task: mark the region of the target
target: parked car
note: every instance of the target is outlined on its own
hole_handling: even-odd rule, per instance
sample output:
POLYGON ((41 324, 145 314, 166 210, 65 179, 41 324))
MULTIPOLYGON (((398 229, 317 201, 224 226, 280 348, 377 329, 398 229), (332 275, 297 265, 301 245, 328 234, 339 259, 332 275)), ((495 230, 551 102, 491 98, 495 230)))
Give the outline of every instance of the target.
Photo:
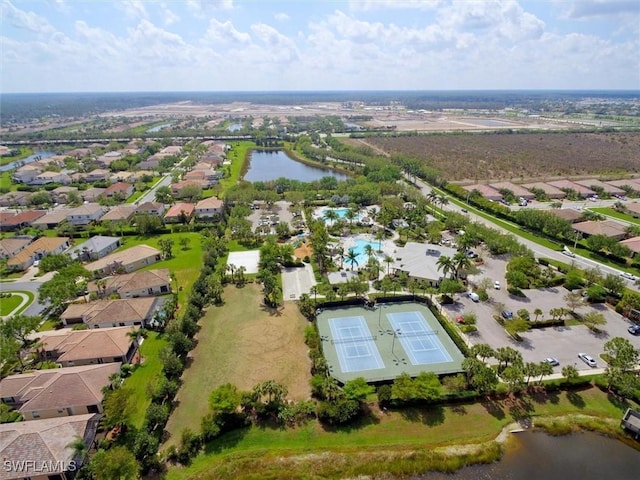
POLYGON ((628 328, 628 332, 632 334, 633 335, 640 335, 640 324, 635 324, 637 325, 633 325, 628 328))
POLYGON ((466 208, 462 208, 461 211, 464 213, 468 213, 468 210, 466 208))
POLYGON ((501 312, 501 315, 503 318, 508 320, 513 319, 513 314, 511 311, 505 310, 501 312))
POLYGON ((552 357, 548 357, 543 360, 544 362, 548 363, 553 366, 557 366, 559 365, 559 361, 556 359, 552 357))
POLYGON ((622 271, 621 276, 629 280, 634 281, 636 280, 636 277, 633 275, 627 272, 623 272, 622 271))
POLYGON ((500 290, 501 289, 501 285, 500 281, 495 281, 494 283, 494 287, 496 290, 500 290))
POLYGON ((469 298, 474 302, 479 302, 479 296, 477 293, 473 292, 469 292, 468 295, 469 298))
POLYGON ((591 367, 596 367, 597 365, 595 359, 589 355, 585 353, 578 353, 578 357, 588 365, 591 367))

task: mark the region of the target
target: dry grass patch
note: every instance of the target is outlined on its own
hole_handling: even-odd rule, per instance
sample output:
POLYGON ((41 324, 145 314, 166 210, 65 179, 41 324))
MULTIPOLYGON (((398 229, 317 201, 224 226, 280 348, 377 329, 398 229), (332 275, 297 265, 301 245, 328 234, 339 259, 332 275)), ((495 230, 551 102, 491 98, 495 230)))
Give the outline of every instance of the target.
POLYGON ((187 427, 199 432, 201 419, 208 411, 208 396, 213 389, 227 382, 232 383, 242 390, 249 390, 258 383, 272 379, 286 386, 289 392, 287 398, 294 400, 304 400, 310 398, 310 365, 303 333, 308 323, 300 314, 295 303, 288 302, 278 310, 268 309, 262 305, 262 295, 258 284, 248 284, 243 288, 227 287, 224 294, 225 304, 220 307, 210 307, 200 322, 201 329, 196 336, 198 344, 190 354, 190 365, 183 374, 183 384, 176 398, 178 404, 167 425, 167 430, 172 434, 168 444, 178 443, 181 430, 187 427))

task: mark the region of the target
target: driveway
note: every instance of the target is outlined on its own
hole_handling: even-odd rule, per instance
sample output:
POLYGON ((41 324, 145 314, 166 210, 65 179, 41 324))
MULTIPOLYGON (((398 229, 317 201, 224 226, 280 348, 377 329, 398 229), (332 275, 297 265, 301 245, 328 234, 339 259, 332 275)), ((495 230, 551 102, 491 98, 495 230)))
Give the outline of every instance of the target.
POLYGON ((311 264, 304 264, 304 268, 286 268, 282 270, 283 294, 284 301, 298 300, 303 293, 309 293, 312 286, 317 285, 311 264))

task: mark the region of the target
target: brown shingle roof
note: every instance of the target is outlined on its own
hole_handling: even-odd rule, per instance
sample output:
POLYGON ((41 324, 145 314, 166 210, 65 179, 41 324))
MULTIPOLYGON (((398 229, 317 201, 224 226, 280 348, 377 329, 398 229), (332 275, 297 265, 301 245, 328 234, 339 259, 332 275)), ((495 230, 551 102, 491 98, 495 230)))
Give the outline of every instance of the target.
POLYGON ((145 321, 150 319, 156 303, 156 298, 150 297, 145 297, 141 298, 123 299, 97 301, 84 304, 71 304, 60 317, 63 320, 82 318, 85 323, 90 326, 95 325, 131 322, 140 322, 144 324, 145 321))
POLYGON ((140 245, 131 247, 131 248, 110 254, 96 261, 90 263, 86 265, 86 269, 90 271, 97 271, 105 268, 110 265, 117 264, 127 265, 141 259, 162 254, 159 250, 144 244, 140 245))
POLYGON ((624 237, 626 234, 626 228, 624 224, 609 220, 602 221, 587 221, 573 224, 573 229, 589 235, 602 235, 608 237, 624 237))
POLYGON ((64 244, 68 242, 70 238, 64 237, 39 237, 36 241, 29 245, 15 256, 8 260, 7 265, 20 265, 37 253, 48 253, 54 251, 64 244))
POLYGON ((52 468, 45 473, 51 475, 64 472, 63 467, 68 467, 72 458, 73 450, 68 447, 78 436, 90 444, 94 439, 96 426, 100 415, 96 414, 81 415, 4 424, 0 425, 0 458, 17 462, 22 462, 23 469, 17 469, 0 468, 0 480, 10 480, 26 478, 30 476, 39 477, 43 472, 37 470, 46 467, 52 468))
MULTIPOLYGON (((121 294, 130 291, 170 284, 170 274, 168 269, 154 269, 141 271, 105 278, 105 290, 110 291, 115 290, 121 294)), ((97 287, 95 287, 95 282, 90 282, 89 287, 89 291, 97 291, 97 287)))
POLYGON ((169 209, 165 215, 165 218, 178 217, 183 213, 188 217, 192 215, 195 209, 195 205, 190 203, 176 203, 169 209))
POLYGON ((17 214, 2 223, 6 226, 14 226, 24 224, 29 224, 35 220, 45 215, 47 212, 43 210, 26 210, 17 214))
POLYGON ((103 398, 102 388, 109 384, 109 376, 119 371, 121 363, 110 363, 112 364, 93 365, 36 371, 29 373, 9 376, 0 382, 3 397, 16 397, 22 405, 18 410, 22 412, 38 411, 100 404, 103 398))
POLYGON ((131 327, 114 327, 116 328, 95 329, 72 331, 67 330, 61 331, 43 332, 39 334, 41 345, 40 349, 45 352, 55 352, 56 361, 61 363, 71 361, 75 362, 101 358, 125 357, 133 340, 127 334, 135 329, 131 327))

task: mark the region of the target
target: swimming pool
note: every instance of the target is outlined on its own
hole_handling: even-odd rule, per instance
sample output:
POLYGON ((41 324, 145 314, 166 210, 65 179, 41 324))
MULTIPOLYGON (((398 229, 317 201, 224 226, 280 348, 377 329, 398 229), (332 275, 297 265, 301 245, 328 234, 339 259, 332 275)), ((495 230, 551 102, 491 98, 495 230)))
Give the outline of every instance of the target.
POLYGON ((373 247, 372 255, 377 257, 378 242, 374 242, 362 239, 355 239, 355 245, 345 250, 353 249, 357 254, 356 259, 358 263, 357 266, 361 267, 365 266, 369 258, 367 254, 365 249, 366 245, 371 245, 372 249, 373 247))
MULTIPOLYGON (((322 210, 323 219, 328 225, 332 223, 326 217, 328 211, 334 211, 338 215, 338 219, 346 219, 349 208, 345 207, 341 207, 337 208, 329 208, 322 210)), ((356 221, 361 219, 361 215, 357 214, 354 218, 355 222, 356 221)))

